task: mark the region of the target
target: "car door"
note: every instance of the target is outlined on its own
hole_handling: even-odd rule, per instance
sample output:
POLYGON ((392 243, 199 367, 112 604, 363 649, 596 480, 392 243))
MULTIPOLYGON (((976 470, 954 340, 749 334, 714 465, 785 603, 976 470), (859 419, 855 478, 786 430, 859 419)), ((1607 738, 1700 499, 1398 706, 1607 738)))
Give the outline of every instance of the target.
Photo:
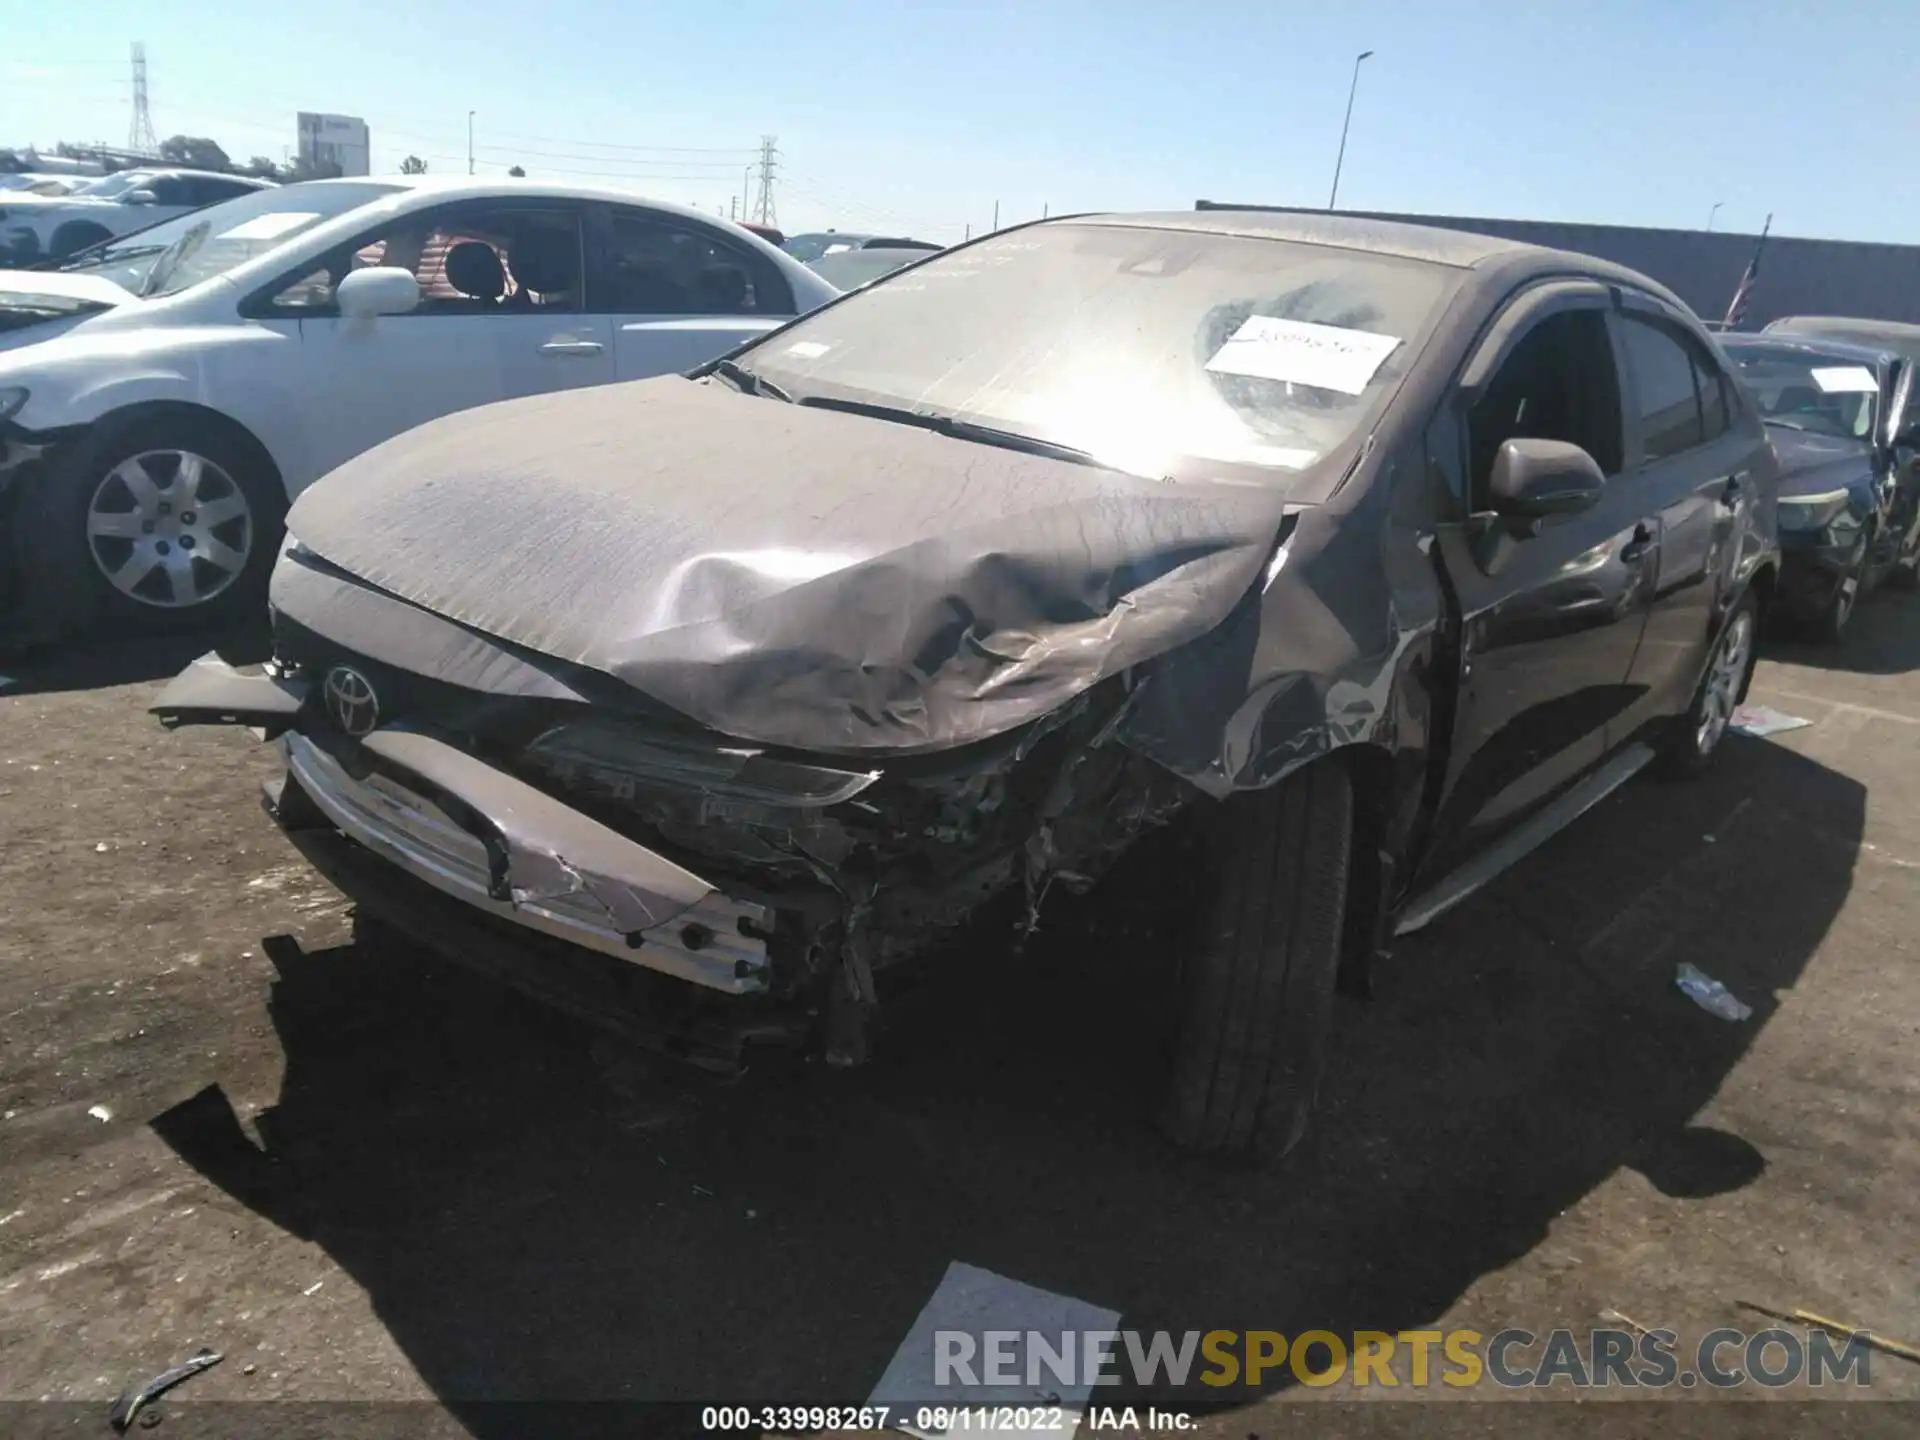
POLYGON ((1647 721, 1687 709, 1712 640, 1718 600, 1736 559, 1732 545, 1755 498, 1756 441, 1747 427, 1734 427, 1730 417, 1737 409, 1732 380, 1680 316, 1654 298, 1625 289, 1615 318, 1627 394, 1628 467, 1621 484, 1633 492, 1658 540, 1647 623, 1630 678, 1635 703, 1614 722, 1613 740, 1622 740, 1647 721))
POLYGON ((127 207, 133 214, 128 228, 144 227, 189 212, 203 203, 195 195, 196 177, 168 174, 158 175, 142 189, 153 196, 153 203, 127 207))
POLYGON ((304 406, 304 474, 314 478, 373 445, 431 419, 495 401, 608 382, 615 378, 610 329, 604 318, 582 313, 584 208, 576 202, 518 198, 498 201, 468 201, 408 213, 351 242, 276 294, 275 308, 299 315, 304 406), (421 304, 411 313, 350 320, 341 318, 331 303, 332 287, 349 270, 375 264, 408 268, 420 286, 421 304))
POLYGON ((1521 820, 1604 758, 1608 722, 1631 702, 1629 678, 1645 621, 1657 548, 1643 503, 1623 484, 1625 444, 1619 369, 1608 321, 1612 293, 1596 281, 1556 281, 1523 294, 1497 319, 1461 373, 1455 392, 1434 421, 1429 444, 1456 487, 1457 516, 1436 528, 1433 550, 1457 617, 1453 648, 1459 677, 1442 792, 1424 874, 1435 880, 1521 820), (1525 526, 1495 514, 1486 488, 1500 443, 1513 438, 1546 438, 1577 444, 1590 453, 1608 479, 1600 500, 1587 511, 1525 526))
POLYGON ((793 290, 777 267, 715 227, 669 212, 624 205, 597 208, 595 262, 588 279, 588 308, 607 318, 613 329, 617 378, 629 380, 683 372, 725 353, 790 319, 796 311, 793 290))

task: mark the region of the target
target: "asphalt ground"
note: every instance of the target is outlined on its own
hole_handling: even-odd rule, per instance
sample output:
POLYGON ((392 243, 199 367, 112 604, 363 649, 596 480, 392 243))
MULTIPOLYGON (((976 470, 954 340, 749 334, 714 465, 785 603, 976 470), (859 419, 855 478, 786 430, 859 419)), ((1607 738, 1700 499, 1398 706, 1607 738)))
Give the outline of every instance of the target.
MULTIPOLYGON (((721 1086, 662 1073, 570 1020, 394 941, 356 945, 348 905, 302 863, 257 805, 272 755, 238 730, 161 731, 143 706, 200 644, 134 641, 6 667, 0 725, 0 1432, 88 1433, 123 1387, 213 1345, 226 1359, 160 1403, 170 1434, 552 1434, 700 1428, 699 1410, 646 1409, 641 1402, 856 1403, 866 1398, 955 1261, 1111 1313, 1138 1331, 1530 1331, 1671 1328, 1683 1365, 1709 1331, 1767 1327, 1741 1300, 1920 1339, 1920 598, 1884 595, 1865 604, 1844 650, 1770 645, 1752 698, 1813 723, 1770 739, 1731 737, 1714 774, 1690 786, 1637 780, 1429 931, 1398 942, 1367 1000, 1342 997, 1322 1106, 1304 1144, 1275 1170, 1196 1163, 1168 1152, 1145 1121, 1157 1076, 1165 944, 1124 895, 1064 909, 1018 957, 1000 933, 981 936, 883 1036, 877 1063, 851 1073, 785 1066, 721 1086), (1742 1023, 1710 1015, 1674 987, 1683 960, 1716 977, 1755 1011, 1742 1023)), ((1920 1364, 1875 1352, 1867 1385, 1614 1388, 1304 1384, 1289 1371, 1161 1402, 1209 1435, 1920 1434, 1920 1364)))

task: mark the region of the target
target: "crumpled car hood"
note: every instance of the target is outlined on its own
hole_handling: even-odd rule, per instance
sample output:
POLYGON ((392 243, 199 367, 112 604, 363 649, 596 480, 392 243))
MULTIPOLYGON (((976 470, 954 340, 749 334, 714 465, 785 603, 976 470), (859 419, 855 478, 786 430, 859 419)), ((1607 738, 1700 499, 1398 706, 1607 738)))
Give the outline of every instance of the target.
MULTIPOLYGON (((288 523, 299 544, 363 581, 498 639, 608 673, 704 725, 746 740, 821 752, 936 750, 990 737, 1048 713, 1097 682, 1213 630, 1254 583, 1272 552, 1286 507, 1278 489, 1220 484, 1178 485, 968 442, 893 423, 744 396, 727 386, 668 378, 506 402, 432 422, 366 453, 300 495, 288 523)), ((294 613, 302 598, 276 581, 273 600, 299 622, 327 634, 325 613, 294 613)))
POLYGON ((1820 435, 1771 424, 1766 429, 1781 468, 1779 495, 1784 498, 1830 491, 1871 477, 1873 461, 1872 448, 1867 442, 1820 435))

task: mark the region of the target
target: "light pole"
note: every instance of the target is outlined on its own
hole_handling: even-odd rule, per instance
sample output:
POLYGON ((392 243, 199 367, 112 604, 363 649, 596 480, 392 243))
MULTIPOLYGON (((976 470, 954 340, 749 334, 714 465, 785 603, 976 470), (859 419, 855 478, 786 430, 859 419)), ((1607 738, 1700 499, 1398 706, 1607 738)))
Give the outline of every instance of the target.
POLYGON ((1357 85, 1360 64, 1376 52, 1369 50, 1360 53, 1356 56, 1342 131, 1328 207, 1330 211, 1335 208, 1339 181, 1357 85))
POLYGON ((1713 231, 1715 218, 1718 210, 1724 202, 1714 202, 1710 210, 1709 217, 1706 227, 1708 234, 1713 231))
POLYGON ((475 171, 474 156, 474 119, 476 112, 470 108, 468 115, 468 153, 469 175, 473 175, 475 171))

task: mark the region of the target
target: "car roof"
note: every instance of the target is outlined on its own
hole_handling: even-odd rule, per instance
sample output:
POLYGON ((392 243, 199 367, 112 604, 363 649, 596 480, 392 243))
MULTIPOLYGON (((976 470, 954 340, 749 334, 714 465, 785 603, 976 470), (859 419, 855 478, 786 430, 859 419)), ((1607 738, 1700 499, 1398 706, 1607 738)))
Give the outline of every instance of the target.
POLYGON ((1782 317, 1770 322, 1761 333, 1776 335, 1800 335, 1849 340, 1887 349, 1909 360, 1920 360, 1920 325, 1861 317, 1801 315, 1782 317))
POLYGON ((1796 350, 1870 365, 1890 362, 1899 358, 1899 352, 1883 347, 1805 332, 1764 330, 1759 332, 1720 333, 1717 338, 1725 349, 1757 348, 1796 350))
POLYGON ((1062 217, 1070 222, 1163 229, 1279 240, 1336 247, 1463 268, 1532 252, 1547 255, 1560 253, 1504 238, 1406 223, 1340 215, 1285 211, 1209 210, 1205 211, 1144 212, 1062 217))
POLYGON ((382 175, 318 179, 297 183, 319 186, 380 184, 398 192, 411 192, 438 202, 461 198, 494 199, 515 197, 561 199, 598 200, 613 203, 641 203, 653 209, 710 224, 717 220, 724 225, 735 223, 696 208, 663 199, 640 190, 615 184, 553 182, 538 178, 411 175, 382 175))

